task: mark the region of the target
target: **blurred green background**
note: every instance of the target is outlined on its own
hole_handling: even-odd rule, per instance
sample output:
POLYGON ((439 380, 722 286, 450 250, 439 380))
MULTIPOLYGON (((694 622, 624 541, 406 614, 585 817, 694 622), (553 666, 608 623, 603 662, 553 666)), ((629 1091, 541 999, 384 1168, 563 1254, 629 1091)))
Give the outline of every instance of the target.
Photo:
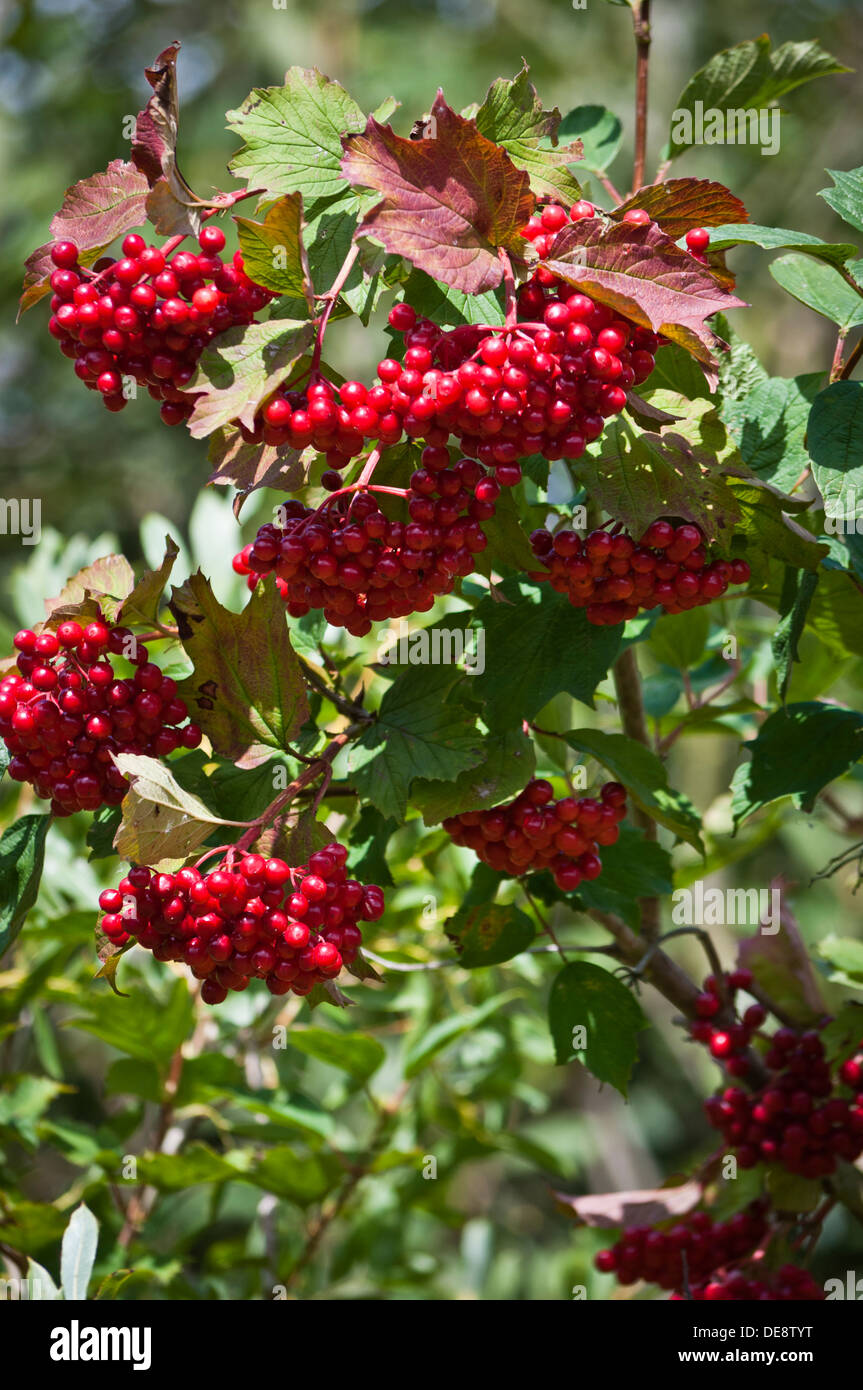
MULTIPOLYGON (((133 560, 157 562, 166 522, 189 547, 176 572, 202 560, 223 600, 237 607, 243 592, 227 571, 239 537, 226 497, 198 497, 207 475, 204 445, 162 425, 149 398, 114 416, 81 388, 47 332, 44 303, 14 324, 24 256, 45 238, 65 187, 128 152, 124 130, 149 93, 142 69, 173 39, 182 39, 180 158, 185 175, 198 191, 233 186, 224 168, 236 145, 223 120, 253 86, 279 84, 287 65, 315 65, 342 82, 367 110, 391 93, 403 103, 393 122, 405 134, 441 86, 455 108, 480 99, 495 76, 513 76, 525 58, 545 105, 605 104, 622 116, 628 137, 611 177, 625 190, 631 161, 633 52, 627 9, 594 0, 578 11, 566 0, 355 0, 165 4, 142 0, 46 0, 4 7, 0 83, 2 321, 0 327, 2 495, 41 498, 45 540, 31 551, 0 535, 3 643, 79 565, 116 544, 133 560)), ((628 1107, 577 1069, 555 1070, 541 1009, 552 971, 539 955, 455 985, 449 971, 392 977, 351 1013, 350 1026, 375 1033, 393 1057, 409 1032, 514 984, 524 995, 499 1026, 477 1028, 411 1090, 391 1150, 437 1154, 448 1182, 424 1185, 414 1163, 372 1179, 327 1271, 314 1272, 307 1289, 328 1297, 567 1298, 572 1284, 589 1283, 592 1297, 609 1297, 611 1285, 588 1272, 597 1237, 574 1235, 549 1198, 549 1183, 575 1191, 647 1185, 688 1166, 710 1139, 698 1103, 716 1081, 712 1064, 681 1042, 662 1001, 644 999, 660 1030, 648 1036, 628 1107)), ((111 1030, 65 1028, 87 1006, 103 1019, 116 1001, 90 987, 92 904, 107 866, 82 862, 83 830, 77 823, 50 836, 44 895, 13 965, 4 960, 6 999, 0 1017, 4 1071, 39 1073, 23 1101, 32 1108, 32 1136, 0 1130, 5 1156, 33 1209, 23 1217, 28 1249, 50 1264, 70 1205, 83 1194, 116 1236, 117 1214, 98 1171, 100 1152, 152 1142, 152 1115, 106 1046, 111 1030)), ((780 154, 770 159, 751 147, 707 147, 677 161, 675 173, 718 178, 744 199, 752 219, 843 241, 848 234, 816 192, 829 182, 822 170, 859 165, 863 86, 854 73, 809 84, 787 98, 780 154)), ((177 1194, 169 1183, 146 1229, 147 1249, 136 1261, 153 1275, 142 1297, 212 1298, 262 1295, 281 1268, 271 1248, 301 1249, 303 1221, 294 1207, 262 1212, 255 1192, 231 1184, 215 1210, 196 1186, 177 1194)), ((814 37, 852 69, 863 68, 863 3, 655 0, 649 171, 655 168, 673 107, 689 76, 717 50, 768 31, 774 43, 814 37)), ((269 1089, 338 1118, 334 1136, 348 1153, 374 1119, 358 1090, 321 1063, 267 1055, 273 1004, 254 1012, 251 990, 221 1010, 219 1043, 231 1079, 204 1071, 189 1085, 191 1138, 279 1140, 289 1123, 218 1118, 207 1085, 269 1089)), ((835 343, 830 325, 778 291, 761 252, 734 252, 740 294, 754 309, 735 311, 734 324, 776 375, 826 369, 835 343)), ((427 939, 442 953, 440 921, 462 899, 470 865, 412 822, 395 841, 392 862, 398 885, 382 949, 427 939), (432 880, 439 917, 422 917, 424 885, 432 880)), ((781 872, 806 881, 846 844, 824 811, 809 818, 778 813, 774 840, 753 832, 726 882, 764 884, 781 872)), ((691 795, 719 835, 730 830, 726 790, 739 737, 732 728, 727 738, 680 739, 670 761, 672 782, 691 795)), ((859 933, 859 911, 846 880, 817 884, 797 905, 806 938, 859 933)), ((767 691, 773 618, 752 612, 735 624, 756 696, 767 691)), ((381 339, 352 320, 331 329, 332 358, 363 376, 376 362, 381 339)), ((817 1267, 822 1277, 854 1266, 863 1241, 841 1212, 832 1219, 817 1267)), ((137 951, 125 965, 143 1025, 151 995, 161 1009, 172 981, 167 972, 137 951)), ((799 673, 792 695, 812 698, 843 674, 859 693, 859 661, 842 673, 813 638, 809 685, 799 673)), ((648 659, 647 699, 665 716, 680 677, 648 659)), ((559 708, 561 727, 585 721, 585 709, 559 708)), ((846 805, 863 805, 860 782, 842 787, 846 805)), ((126 1257, 101 1246, 101 1274, 126 1257)), ((696 950, 684 943, 679 953, 695 971, 704 969, 696 950)), ((733 932, 717 937, 723 959, 733 956, 733 932)))

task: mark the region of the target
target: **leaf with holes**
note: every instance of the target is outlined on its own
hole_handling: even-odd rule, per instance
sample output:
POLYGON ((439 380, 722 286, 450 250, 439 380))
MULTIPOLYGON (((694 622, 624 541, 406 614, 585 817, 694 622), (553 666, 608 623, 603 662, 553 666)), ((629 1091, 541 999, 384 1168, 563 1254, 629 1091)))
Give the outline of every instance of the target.
POLYGON ((439 91, 432 108, 432 137, 418 140, 403 139, 370 117, 363 135, 346 137, 342 170, 352 185, 383 193, 383 199, 364 217, 359 229, 434 277, 467 294, 491 290, 504 279, 499 248, 522 260, 525 244, 521 234, 534 205, 526 172, 518 169, 501 148, 485 138, 471 121, 464 120, 449 107, 439 91))
POLYGON ((313 343, 315 331, 313 323, 281 319, 275 319, 268 322, 251 324, 231 329, 212 340, 202 353, 195 376, 185 389, 197 398, 188 426, 193 437, 202 438, 237 420, 252 429, 258 408, 290 374, 297 361, 313 343))
MULTIPOLYGON (((667 235, 676 240, 685 235, 691 228, 699 226, 712 227, 727 223, 746 223, 748 215, 742 202, 720 183, 705 179, 679 178, 641 188, 609 215, 616 221, 620 221, 628 210, 636 208, 645 210, 667 235)), ((711 236, 711 249, 716 249, 711 236)))
POLYGON ((281 198, 268 209, 262 222, 240 217, 235 218, 245 273, 257 283, 279 294, 305 300, 310 309, 313 303, 308 258, 303 241, 303 202, 299 192, 281 198))
POLYGON ((273 582, 259 583, 244 610, 237 615, 219 605, 206 578, 198 571, 179 588, 174 588, 170 607, 178 623, 180 640, 195 669, 179 686, 177 690, 219 754, 248 769, 268 759, 273 749, 282 751, 310 716, 300 664, 291 646, 283 603, 273 582))
POLYGON ((644 226, 622 223, 608 227, 602 218, 590 218, 564 228, 555 239, 552 254, 542 263, 556 276, 646 328, 659 332, 681 345, 701 361, 712 366, 711 349, 717 340, 704 321, 716 312, 743 306, 743 302, 720 287, 708 270, 697 263, 653 223, 644 226))
POLYGON ((557 107, 545 112, 535 90, 529 79, 526 65, 512 80, 498 79, 492 84, 474 119, 481 134, 504 149, 516 166, 529 174, 532 191, 539 196, 557 198, 569 204, 581 197, 580 185, 568 166, 581 158, 582 148, 580 141, 557 147, 561 117, 557 107))

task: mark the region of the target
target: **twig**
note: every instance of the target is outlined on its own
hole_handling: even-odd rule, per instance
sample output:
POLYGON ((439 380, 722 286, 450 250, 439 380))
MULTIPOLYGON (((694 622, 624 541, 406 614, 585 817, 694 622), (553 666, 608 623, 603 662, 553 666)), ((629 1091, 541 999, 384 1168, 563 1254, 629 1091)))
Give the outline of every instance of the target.
POLYGON ((829 379, 831 383, 839 379, 842 372, 842 362, 847 336, 847 330, 840 330, 838 335, 830 372, 829 379))
POLYGON ((649 54, 651 41, 650 18, 650 0, 634 0, 632 13, 636 50, 636 98, 635 121, 635 147, 632 194, 643 185, 646 158, 648 94, 649 54))
POLYGON ((863 336, 861 336, 841 370, 839 377, 840 380, 846 380, 851 377, 863 354, 863 336))

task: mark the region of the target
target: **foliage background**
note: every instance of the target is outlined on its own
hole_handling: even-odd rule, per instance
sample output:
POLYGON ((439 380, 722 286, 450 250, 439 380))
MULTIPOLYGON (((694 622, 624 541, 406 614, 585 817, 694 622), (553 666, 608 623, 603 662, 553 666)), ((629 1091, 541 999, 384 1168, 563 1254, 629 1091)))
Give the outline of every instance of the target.
MULTIPOLYGON (((294 1294, 332 1298, 559 1299, 586 1283, 592 1297, 608 1298, 610 1285, 589 1270, 598 1237, 574 1231, 553 1205, 550 1188, 580 1191, 651 1185, 710 1145, 699 1102, 715 1082, 714 1068, 672 1029, 669 1008, 652 996, 642 999, 652 1019, 627 1105, 577 1067, 554 1068, 544 1013, 551 972, 547 956, 527 956, 478 978, 452 968, 390 975, 384 987, 353 991, 362 1006, 313 1025, 371 1036, 378 1046, 355 1045, 352 1072, 269 1042, 276 1008, 252 990, 199 1021, 171 1111, 156 1102, 190 1021, 186 989, 140 951, 124 964, 124 1002, 92 982, 92 910, 106 864, 87 864, 83 817, 52 830, 41 899, 15 952, 1 962, 0 1221, 14 1222, 16 1244, 52 1267, 69 1212, 82 1195, 103 1223, 97 1273, 135 1266, 119 1297, 266 1297, 289 1278, 325 1193, 344 1191, 344 1163, 369 1162, 369 1136, 378 1133, 376 1165, 290 1287, 294 1294), (120 1157, 158 1146, 170 1153, 139 1170, 160 1193, 138 1239, 122 1248, 120 1157), (404 1084, 405 1059, 437 1026, 510 990, 516 992, 404 1084), (197 1142, 251 1165, 242 1180, 202 1169, 197 1142), (424 1156, 437 1159, 438 1180, 422 1178, 424 1156)), ((626 11, 594 0, 578 12, 565 0, 350 0, 169 4, 124 0, 44 0, 5 7, 0 58, 0 173, 7 194, 0 223, 3 311, 0 320, 2 495, 41 498, 45 536, 32 551, 0 535, 1 646, 81 564, 116 545, 134 560, 157 561, 166 525, 187 543, 174 575, 201 562, 223 602, 242 601, 228 564, 239 540, 226 498, 198 495, 206 476, 203 449, 181 430, 165 430, 149 400, 114 417, 82 391, 49 337, 41 309, 13 324, 23 257, 44 238, 64 187, 126 152, 122 124, 147 98, 142 69, 171 39, 181 38, 182 164, 193 187, 220 187, 235 143, 222 118, 255 85, 277 84, 288 64, 316 65, 341 81, 367 110, 391 91, 402 103, 395 127, 405 133, 440 85, 457 109, 527 61, 545 104, 604 103, 623 116, 628 136, 618 167, 623 182, 631 148, 632 48, 626 11)), ((816 191, 827 183, 822 170, 858 164, 863 88, 854 73, 794 92, 775 159, 750 148, 705 148, 679 160, 676 172, 718 178, 744 199, 753 220, 843 240, 846 234, 816 191)), ((774 42, 815 37, 854 70, 863 67, 863 3, 660 3, 656 4, 650 149, 655 162, 669 112, 688 78, 714 51, 767 30, 774 42)), ((375 945, 420 959, 447 954, 441 924, 465 893, 471 861, 413 823, 391 843, 392 904, 375 945)), ((830 325, 783 295, 766 273, 760 251, 735 252, 739 291, 754 307, 733 317, 772 373, 787 376, 828 367, 834 343, 830 325)), ((764 887, 779 873, 802 885, 847 843, 823 809, 807 817, 787 811, 767 837, 763 817, 736 843, 725 838, 712 883, 764 887)), ((727 784, 740 730, 678 741, 670 763, 672 782, 692 796, 713 831, 728 831, 727 784)), ((840 877, 814 884, 794 900, 805 938, 862 935, 852 885, 840 877)), ((756 699, 767 691, 772 615, 751 607, 733 618, 756 699)), ((823 1277, 855 1267, 863 1239, 839 1213, 828 1224, 815 1271, 823 1277)), ((838 675, 848 693, 863 684, 860 661, 835 671, 813 636, 804 639, 816 690, 796 675, 791 698, 811 698, 838 675)), ((332 329, 334 366, 373 369, 379 337, 353 321, 332 329)), ((8 784, 0 793, 2 825, 31 808, 8 784)), ((654 662, 651 692, 660 700, 673 673, 654 662)), ((846 805, 863 810, 860 781, 844 787, 846 805)), ((718 940, 724 960, 733 956, 733 931, 718 940)), ((573 722, 614 721, 579 709, 573 722)), ((678 953, 696 971, 702 964, 686 945, 678 953)), ((258 513, 248 507, 243 532, 252 535, 258 513)))

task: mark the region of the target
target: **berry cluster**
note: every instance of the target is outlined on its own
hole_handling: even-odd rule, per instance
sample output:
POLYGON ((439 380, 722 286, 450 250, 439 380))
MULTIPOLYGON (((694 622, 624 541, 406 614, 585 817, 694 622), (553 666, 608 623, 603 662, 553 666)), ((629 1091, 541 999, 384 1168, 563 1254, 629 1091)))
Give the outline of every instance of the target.
POLYGON ((102 932, 118 947, 134 938, 160 961, 185 961, 196 978, 203 979, 202 998, 207 1004, 220 1004, 230 991, 244 991, 252 977, 263 979, 273 995, 307 995, 317 983, 335 979, 344 964, 354 962, 362 940, 358 921, 378 921, 384 910, 384 897, 379 887, 362 885, 345 874, 347 850, 336 842, 311 855, 307 864, 294 869, 281 860, 250 853, 235 863, 230 852, 219 867, 203 875, 197 867, 183 868, 173 874, 158 874, 143 866, 135 866, 116 888, 101 892, 102 932))
POLYGON ((707 1276, 752 1254, 768 1233, 767 1204, 759 1200, 726 1222, 715 1222, 707 1212, 699 1211, 684 1218, 666 1231, 647 1226, 629 1228, 615 1245, 599 1252, 595 1258, 596 1269, 604 1273, 614 1273, 620 1285, 632 1285, 642 1278, 667 1290, 678 1289, 687 1281, 691 1286, 701 1284, 707 1276))
POLYGON ((467 812, 444 820, 443 827, 457 845, 469 847, 485 863, 498 871, 517 878, 528 871, 551 870, 557 885, 562 891, 574 891, 583 880, 593 880, 599 876, 602 867, 597 848, 615 843, 619 836, 618 823, 626 816, 626 789, 617 782, 606 783, 601 790, 601 799, 567 797, 555 802, 552 784, 542 779, 533 779, 512 802, 486 811, 467 812))
POLYGON ((113 754, 126 753, 165 756, 180 747, 191 749, 201 742, 201 729, 191 722, 178 729, 188 717, 187 705, 177 695, 177 684, 148 659, 146 646, 123 627, 112 627, 100 619, 83 627, 76 621, 62 622, 55 631, 21 631, 14 637, 18 669, 0 681, 0 734, 12 755, 8 770, 13 779, 32 783, 38 795, 51 801, 51 810, 57 817, 121 802, 129 784, 113 763, 113 754), (110 657, 123 654, 136 669, 132 678, 117 678, 110 657))
POLYGON ((724 1064, 726 1070, 731 1076, 745 1077, 749 1071, 749 1063, 744 1055, 754 1035, 766 1020, 766 1010, 757 1002, 746 1008, 739 1020, 727 1026, 718 1026, 711 1021, 723 1010, 723 993, 729 1008, 733 1008, 736 992, 748 990, 754 981, 750 970, 741 968, 725 974, 721 982, 712 974, 705 979, 702 993, 695 1000, 696 1018, 688 1027, 694 1041, 708 1045, 712 1056, 724 1064))
POLYGON ((574 607, 585 608, 589 622, 599 625, 614 625, 634 617, 640 609, 649 609, 659 605, 668 613, 678 613, 710 602, 722 596, 731 584, 743 584, 750 579, 750 569, 745 560, 710 559, 701 531, 692 524, 675 525, 664 519, 653 522, 639 543, 620 528, 613 533, 603 529, 593 530, 584 540, 572 529, 563 529, 553 535, 545 528, 532 532, 531 542, 535 555, 547 568, 547 572, 537 571, 531 577, 549 583, 557 592, 565 594, 574 607))
MULTIPOLYGON (((765 1272, 765 1277, 758 1278, 748 1277, 739 1270, 733 1269, 716 1275, 689 1290, 689 1297, 696 1301, 823 1301, 825 1297, 824 1289, 816 1282, 808 1271, 798 1266, 786 1264, 774 1272, 765 1272)), ((686 1295, 682 1293, 673 1293, 670 1301, 684 1300, 686 1295)))
POLYGON ((733 1086, 705 1102, 707 1118, 734 1150, 740 1167, 750 1168, 763 1161, 779 1163, 790 1172, 814 1180, 832 1175, 840 1158, 853 1162, 863 1153, 863 1067, 856 1057, 842 1064, 833 1076, 818 1031, 810 1030, 799 1034, 786 1027, 774 1032, 764 1061, 773 1073, 766 1085, 753 1095, 733 1086), (836 1092, 842 1086, 854 1093, 848 1098, 836 1092))
POLYGON ((316 512, 290 499, 281 507, 284 525, 267 524, 260 528, 254 541, 233 559, 234 571, 248 576, 249 587, 254 587, 261 575, 272 571, 292 617, 301 617, 313 609, 323 609, 328 622, 360 637, 368 633, 374 623, 431 609, 436 596, 451 592, 456 578, 471 573, 475 556, 488 544, 480 522, 493 516, 500 486, 472 459, 461 459, 452 467, 447 448, 428 445, 421 454, 422 467, 413 473, 407 493, 408 523, 388 520, 368 492, 335 497, 316 512))
POLYGON ((66 356, 75 360, 75 372, 88 388, 100 392, 107 409, 118 412, 127 404, 122 378, 131 377, 161 403, 161 418, 169 426, 183 422, 193 410, 194 398, 185 393, 206 342, 233 326, 247 324, 274 296, 247 278, 239 252, 228 265, 219 256, 226 243, 222 230, 208 225, 198 236, 200 252, 178 251, 169 259, 135 232, 123 238, 121 259, 100 259, 92 272, 80 267, 78 246, 72 241, 56 241, 50 252, 56 268, 49 279, 53 293, 49 329, 66 356))

